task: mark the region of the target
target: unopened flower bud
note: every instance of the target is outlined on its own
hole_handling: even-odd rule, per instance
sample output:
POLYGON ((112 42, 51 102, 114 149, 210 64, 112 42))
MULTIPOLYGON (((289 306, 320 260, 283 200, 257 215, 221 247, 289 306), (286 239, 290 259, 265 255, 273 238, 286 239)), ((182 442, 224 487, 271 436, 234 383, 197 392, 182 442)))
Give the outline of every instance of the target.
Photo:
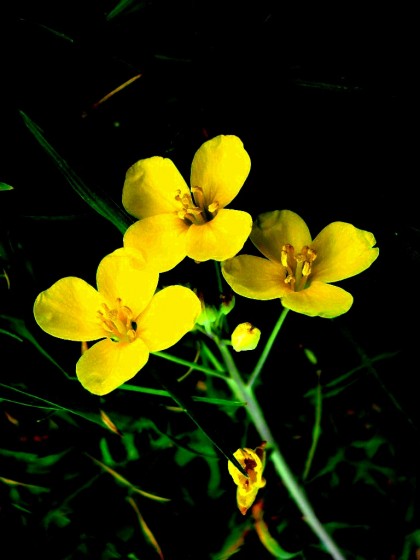
POLYGON ((254 350, 258 344, 261 335, 261 331, 256 327, 254 327, 250 322, 246 322, 238 325, 233 332, 231 336, 231 340, 232 346, 236 352, 240 352, 238 351, 254 350))

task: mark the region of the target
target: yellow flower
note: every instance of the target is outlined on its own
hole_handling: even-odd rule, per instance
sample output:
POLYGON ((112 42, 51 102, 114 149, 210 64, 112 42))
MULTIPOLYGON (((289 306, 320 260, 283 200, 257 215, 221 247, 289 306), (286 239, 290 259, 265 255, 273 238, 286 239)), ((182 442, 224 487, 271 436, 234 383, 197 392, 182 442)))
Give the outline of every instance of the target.
POLYGON ((62 278, 45 291, 39 294, 34 304, 34 316, 39 326, 50 335, 63 339, 82 342, 100 340, 83 353, 76 366, 76 374, 83 387, 97 395, 106 395, 133 377, 148 361, 149 353, 163 350, 175 344, 192 329, 201 310, 200 301, 190 289, 180 286, 169 286, 155 293, 159 277, 158 273, 148 266, 140 253, 136 250, 120 248, 103 258, 97 270, 97 290, 80 278, 74 277, 62 278))
POLYGON ((236 196, 242 187, 250 171, 250 159, 240 139, 231 135, 220 135, 204 143, 195 154, 191 168, 191 191, 173 162, 169 159, 156 156, 138 161, 127 171, 122 200, 125 209, 139 220, 127 229, 124 238, 124 246, 137 248, 144 252, 147 260, 162 272, 172 269, 187 256, 198 262, 210 260, 222 261, 237 254, 243 246, 251 231, 252 219, 248 213, 225 208, 236 196))
POLYGON ((247 322, 239 324, 232 333, 231 338, 232 347, 238 352, 241 351, 254 350, 257 346, 260 339, 261 333, 260 329, 247 322))
POLYGON ((303 219, 293 212, 288 210, 263 213, 257 218, 254 224, 250 238, 253 243, 266 258, 248 255, 240 255, 226 261, 222 266, 223 276, 234 291, 245 297, 261 300, 280 299, 284 307, 305 315, 331 318, 341 315, 349 310, 353 302, 351 294, 341 288, 330 284, 356 275, 367 269, 378 257, 379 249, 374 246, 376 242, 372 233, 358 229, 349 223, 333 222, 327 226, 312 240, 309 230, 303 219))
POLYGON ((253 450, 249 448, 240 448, 232 455, 237 459, 248 475, 247 478, 234 466, 232 462, 228 461, 228 470, 238 488, 237 489, 237 504, 240 511, 244 516, 254 502, 259 489, 266 485, 266 481, 262 475, 265 464, 265 443, 253 450))

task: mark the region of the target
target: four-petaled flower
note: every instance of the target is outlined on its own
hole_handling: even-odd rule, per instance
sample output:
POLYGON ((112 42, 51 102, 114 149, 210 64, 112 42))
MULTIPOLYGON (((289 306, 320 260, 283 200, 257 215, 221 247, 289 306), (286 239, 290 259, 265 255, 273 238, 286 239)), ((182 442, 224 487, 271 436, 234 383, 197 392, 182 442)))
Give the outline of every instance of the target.
POLYGON ((249 239, 266 258, 250 255, 240 255, 225 261, 222 266, 222 272, 225 279, 235 292, 245 297, 261 300, 280 299, 285 308, 310 316, 334 318, 348 311, 353 303, 353 296, 341 288, 330 284, 356 275, 368 268, 378 257, 379 249, 374 246, 376 242, 372 233, 358 229, 349 223, 341 222, 333 222, 327 226, 312 240, 308 227, 301 217, 289 210, 266 212, 256 219, 249 239))
POLYGON ((241 513, 245 515, 254 502, 259 489, 266 485, 266 481, 262 475, 265 464, 265 442, 260 446, 254 449, 246 448, 240 448, 233 454, 247 473, 248 477, 244 476, 230 460, 228 463, 228 470, 238 488, 237 489, 237 504, 241 513))
POLYGON ((183 286, 169 286, 155 293, 160 274, 146 264, 142 254, 133 249, 120 248, 103 258, 97 270, 97 290, 80 278, 68 277, 60 279, 48 289, 39 294, 34 304, 34 316, 39 326, 50 335, 72 341, 95 341, 101 339, 83 353, 76 366, 76 374, 82 385, 89 391, 97 395, 106 395, 133 377, 148 361, 149 353, 159 351, 171 347, 193 328, 201 309, 200 301, 193 291, 183 286))
POLYGON ((124 246, 136 248, 145 253, 146 259, 162 272, 172 269, 187 256, 198 262, 210 260, 222 261, 236 255, 242 248, 251 231, 253 219, 247 212, 224 208, 236 197, 250 172, 250 159, 240 139, 232 135, 221 135, 203 143, 194 156, 191 168, 191 191, 171 159, 156 156, 138 161, 127 172, 123 188, 123 205, 128 212, 139 220, 128 228, 124 236, 124 246))

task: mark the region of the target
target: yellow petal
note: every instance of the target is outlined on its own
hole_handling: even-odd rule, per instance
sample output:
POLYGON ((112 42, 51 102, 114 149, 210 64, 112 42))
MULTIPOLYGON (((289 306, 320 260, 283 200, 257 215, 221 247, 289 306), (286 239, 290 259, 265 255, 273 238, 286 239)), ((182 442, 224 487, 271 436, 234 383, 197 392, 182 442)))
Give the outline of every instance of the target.
POLYGON ((263 255, 269 259, 280 263, 282 247, 286 244, 290 244, 295 248, 296 252, 300 252, 303 247, 311 244, 311 236, 308 227, 302 218, 292 211, 286 210, 277 210, 270 212, 264 213, 258 216, 254 223, 250 239, 263 255))
POLYGON ((76 368, 76 374, 83 387, 92 393, 98 395, 105 395, 114 390, 127 381, 134 377, 139 370, 147 363, 149 357, 149 353, 148 349, 142 340, 137 339, 130 343, 120 343, 112 342, 109 338, 96 343, 84 353, 77 363, 76 368))
POLYGON ((106 299, 111 307, 115 306, 118 297, 121 301, 121 305, 130 308, 133 313, 133 317, 136 317, 150 302, 155 292, 158 283, 159 275, 157 271, 149 266, 146 266, 146 262, 141 253, 134 249, 126 248, 120 248, 103 258, 98 267, 97 274, 97 282, 98 290, 106 299))
POLYGON ((189 226, 175 214, 163 214, 139 220, 128 228, 124 236, 124 246, 141 250, 150 266, 154 267, 160 272, 165 272, 172 269, 186 257, 186 235, 189 226))
POLYGON ((202 225, 191 225, 188 230, 186 238, 186 247, 187 255, 194 260, 201 262, 212 259, 218 261, 222 261, 234 256, 241 250, 251 231, 252 225, 252 217, 247 213, 242 211, 232 210, 221 210, 214 219, 202 225))
POLYGON ((137 318, 137 332, 139 337, 144 341, 151 352, 163 350, 172 346, 178 342, 185 334, 192 330, 198 317, 202 310, 200 301, 193 291, 183 286, 169 286, 156 293, 150 304, 142 314, 137 318))
POLYGON ((89 341, 103 338, 106 334, 97 317, 98 311, 105 300, 94 288, 82 279, 75 277, 67 277, 59 280, 48 289, 40 293, 36 299, 33 310, 35 319, 39 326, 50 335, 67 340, 80 341, 89 341))
POLYGON ((202 187, 206 207, 217 201, 221 209, 232 201, 241 189, 250 171, 251 165, 249 155, 245 150, 242 142, 238 137, 231 135, 220 135, 206 142, 199 148, 194 157, 191 169, 191 187, 202 187))
POLYGON ((237 502, 238 508, 241 514, 245 515, 250 507, 252 506, 255 500, 258 493, 259 488, 254 486, 250 486, 249 490, 245 490, 240 487, 237 488, 237 502))
POLYGON ((241 255, 225 261, 222 265, 222 272, 223 276, 233 291, 244 297, 261 300, 269 300, 282 297, 290 291, 289 285, 284 283, 285 275, 285 269, 280 265, 267 259, 250 255, 241 255))
POLYGON ((150 158, 140 160, 128 169, 123 187, 122 202, 127 212, 139 219, 163 213, 172 213, 181 209, 181 204, 174 199, 179 194, 190 194, 189 188, 176 167, 170 159, 155 156, 150 158))
POLYGON ((351 294, 339 287, 315 281, 309 287, 297 292, 289 292, 282 300, 283 306, 296 312, 311 316, 318 316, 326 318, 333 318, 347 312, 353 304, 353 298, 351 294))
POLYGON ((248 448, 240 448, 233 454, 248 474, 248 478, 243 475, 233 464, 231 461, 228 461, 228 470, 235 483, 240 486, 247 487, 251 484, 260 488, 265 486, 265 481, 262 476, 264 465, 260 457, 255 450, 248 448))
POLYGON ((313 242, 311 247, 316 251, 317 257, 313 265, 313 279, 326 282, 335 282, 355 275, 365 270, 375 261, 379 254, 379 249, 374 246, 376 241, 372 233, 359 229, 348 223, 340 222, 334 222, 325 227, 316 237, 313 242))

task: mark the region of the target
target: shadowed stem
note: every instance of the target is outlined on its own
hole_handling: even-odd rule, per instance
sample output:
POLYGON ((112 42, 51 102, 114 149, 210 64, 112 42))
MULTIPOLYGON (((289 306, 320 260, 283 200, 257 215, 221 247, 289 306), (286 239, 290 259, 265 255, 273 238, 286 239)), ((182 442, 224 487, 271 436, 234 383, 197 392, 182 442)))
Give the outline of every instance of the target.
MULTIPOLYGON (((323 544, 334 560, 345 560, 338 547, 318 519, 302 488, 298 485, 293 474, 289 468, 276 443, 252 388, 252 384, 244 382, 236 366, 228 347, 222 340, 216 339, 217 343, 230 376, 234 383, 231 384, 232 389, 237 397, 247 403, 246 410, 263 441, 267 442, 267 447, 270 451, 270 458, 273 463, 277 473, 288 490, 295 503, 300 510, 305 520, 323 544)), ((267 357, 275 338, 278 333, 287 313, 286 309, 281 315, 257 365, 253 373, 253 378, 256 378, 255 372, 259 373, 267 357), (261 361, 262 366, 258 367, 261 361)))

